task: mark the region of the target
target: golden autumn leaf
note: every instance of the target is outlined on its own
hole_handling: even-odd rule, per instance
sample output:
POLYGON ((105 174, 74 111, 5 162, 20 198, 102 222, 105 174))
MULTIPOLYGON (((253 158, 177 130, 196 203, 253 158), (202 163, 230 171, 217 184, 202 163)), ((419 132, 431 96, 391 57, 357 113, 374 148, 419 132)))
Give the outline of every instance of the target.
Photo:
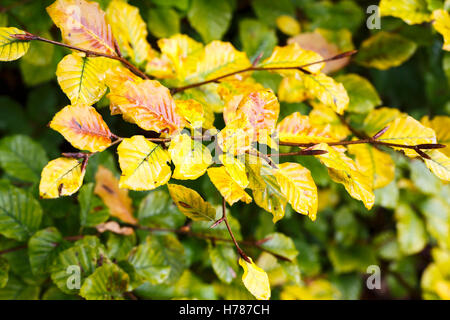
POLYGON ((251 203, 252 199, 245 191, 245 190, 238 185, 231 177, 226 170, 224 166, 219 167, 214 167, 207 170, 208 175, 211 181, 227 202, 231 205, 240 200, 246 203, 251 203))
POLYGON ((48 7, 47 11, 53 21, 61 30, 63 39, 67 44, 91 51, 117 56, 115 48, 115 42, 110 25, 108 25, 105 18, 105 14, 100 8, 99 4, 95 2, 90 2, 83 0, 58 0, 48 7))
MULTIPOLYGON (((409 116, 398 118, 387 124, 388 128, 377 140, 382 142, 413 146, 421 144, 432 144, 437 143, 435 132, 430 128, 423 126, 420 122, 409 116)), ((402 151, 409 157, 413 158, 419 156, 415 150, 401 147, 393 147, 394 149, 402 151)))
POLYGON ((272 223, 275 223, 284 217, 285 210, 287 203, 287 201, 273 173, 274 171, 264 160, 259 157, 249 155, 246 164, 246 168, 248 172, 249 180, 249 187, 252 191, 253 197, 256 204, 273 215, 272 223))
POLYGON ((139 9, 122 0, 114 0, 110 2, 106 11, 106 17, 112 29, 113 33, 117 40, 123 56, 128 57, 138 65, 142 64, 149 58, 155 54, 147 41, 147 37, 148 33, 146 25, 139 13, 139 9))
MULTIPOLYGON (((185 63, 183 72, 184 76, 184 83, 190 83, 199 81, 212 79, 240 70, 250 67, 251 63, 246 54, 235 49, 231 43, 219 41, 212 41, 193 59, 189 63, 185 63)), ((234 78, 242 79, 243 75, 237 75, 234 78)), ((226 78, 228 80, 233 79, 231 76, 226 78)))
POLYGON ((247 177, 245 164, 240 158, 242 157, 235 157, 232 155, 227 153, 219 155, 220 160, 224 166, 227 172, 230 176, 240 187, 245 189, 249 185, 249 181, 247 177))
POLYGON ((167 151, 163 149, 160 145, 155 144, 147 140, 142 136, 134 136, 131 138, 127 138, 122 141, 118 148, 119 162, 122 173, 119 184, 120 188, 127 188, 133 190, 152 190, 159 186, 167 183, 171 175, 171 170, 169 165, 170 161, 170 157, 167 151))
POLYGON ((430 128, 434 130, 438 143, 446 145, 446 147, 438 151, 443 153, 448 156, 450 156, 450 116, 435 116, 430 120, 428 116, 424 116, 420 122, 425 126, 430 128))
POLYGON ((212 162, 212 157, 209 149, 200 142, 194 140, 187 134, 183 133, 172 138, 168 151, 170 154, 172 161, 175 165, 175 169, 173 173, 173 178, 182 180, 186 179, 195 180, 204 174, 209 166, 212 162))
POLYGON ((336 113, 331 109, 319 103, 312 103, 313 109, 309 114, 309 119, 313 127, 329 127, 329 131, 331 136, 336 140, 342 140, 349 136, 351 132, 348 127, 344 125, 336 113))
POLYGON ((313 146, 313 150, 324 150, 329 151, 325 154, 316 156, 327 168, 331 179, 336 182, 342 184, 350 195, 354 198, 362 201, 367 209, 371 209, 374 203, 375 198, 372 187, 372 183, 368 176, 361 172, 354 161, 342 152, 340 152, 324 143, 313 146))
POLYGON ((203 49, 203 45, 186 35, 177 34, 169 38, 158 40, 158 45, 161 51, 163 57, 165 56, 170 61, 175 73, 180 80, 182 80, 186 74, 185 65, 191 66, 194 65, 198 62, 199 56, 200 51, 203 49))
POLYGON ((203 105, 199 102, 193 99, 189 99, 187 100, 175 100, 176 107, 176 111, 179 115, 185 119, 191 128, 204 128, 203 124, 206 123, 203 105))
POLYGON ((374 135, 384 128, 391 122, 398 118, 406 116, 406 114, 401 113, 398 109, 385 107, 374 109, 374 110, 370 111, 364 120, 363 125, 364 131, 370 136, 374 135))
POLYGON ((280 15, 276 20, 276 24, 279 30, 283 32, 284 34, 292 36, 300 33, 301 29, 300 23, 294 18, 288 15, 280 15))
POLYGON ((58 65, 56 73, 58 82, 61 88, 71 101, 72 105, 80 104, 83 105, 91 105, 99 101, 106 91, 105 74, 108 68, 112 65, 111 60, 101 57, 88 57, 81 53, 74 52, 63 58, 58 65))
POLYGON ((271 292, 269 280, 267 273, 253 262, 251 258, 247 258, 251 261, 249 262, 240 257, 239 263, 242 267, 244 271, 242 278, 243 283, 249 292, 259 300, 270 300, 271 292))
POLYGON ((96 185, 95 186, 94 193, 99 196, 108 208, 110 212, 111 216, 115 217, 126 223, 135 224, 138 222, 133 215, 132 201, 128 194, 128 190, 120 188, 118 180, 110 170, 100 165, 95 176, 96 185))
POLYGON ((290 115, 286 117, 277 125, 277 129, 278 135, 280 142, 303 143, 316 143, 334 141, 335 139, 331 136, 330 131, 330 125, 328 124, 324 126, 322 125, 314 125, 311 121, 309 116, 302 115, 298 112, 295 112, 290 115))
POLYGON ((84 178, 85 172, 83 169, 82 161, 77 159, 61 157, 51 161, 46 165, 42 171, 39 189, 40 196, 45 199, 57 198, 61 196, 68 196, 78 191, 82 184, 84 178))
POLYGON ((442 9, 437 10, 433 11, 432 15, 433 23, 434 28, 443 36, 444 42, 443 46, 443 50, 450 51, 450 16, 449 12, 442 9))
POLYGON ((209 203, 203 200, 203 199, 196 191, 181 185, 173 184, 168 184, 169 192, 174 202, 177 206, 180 211, 189 218, 195 221, 215 221, 216 211, 214 207, 209 203))
POLYGON ((228 123, 225 127, 217 136, 217 142, 224 152, 235 154, 240 154, 244 153, 252 148, 252 145, 256 138, 255 129, 251 124, 247 117, 244 113, 241 113, 228 123))
POLYGON ((145 130, 166 133, 170 135, 179 131, 184 125, 183 119, 177 114, 175 102, 168 89, 155 80, 147 80, 139 82, 129 81, 124 82, 121 87, 115 88, 108 96, 111 102, 111 108, 118 108, 124 115, 126 120, 128 118, 145 130))
POLYGON ((117 234, 128 236, 133 234, 134 232, 133 228, 129 227, 122 227, 115 221, 107 221, 109 222, 102 223, 94 227, 96 228, 98 232, 103 233, 109 231, 114 233, 117 234))
MULTIPOLYGON (((286 68, 299 67, 313 63, 322 60, 322 57, 316 52, 308 50, 303 50, 296 42, 283 47, 277 46, 274 49, 270 57, 262 61, 257 67, 270 68, 286 68)), ((325 63, 318 63, 309 66, 305 66, 304 69, 312 73, 318 73, 325 65, 325 63)), ((275 70, 273 71, 285 76, 291 76, 301 72, 293 69, 294 70, 275 70)))
POLYGON ((409 24, 419 24, 424 22, 428 22, 431 20, 431 16, 428 10, 426 1, 408 0, 381 0, 379 4, 380 16, 392 16, 397 17, 409 24))
POLYGON ((111 132, 99 113, 92 106, 78 105, 73 106, 67 106, 56 114, 50 123, 50 127, 63 135, 65 139, 71 143, 75 148, 92 152, 100 152, 111 146, 111 132))
POLYGON ((8 28, 4 27, 0 29, 0 61, 11 61, 16 60, 20 58, 27 53, 30 45, 30 41, 25 41, 12 37, 12 35, 19 34, 26 34, 25 32, 16 28, 12 27, 8 28))
POLYGON ((369 177, 372 183, 371 185, 373 189, 382 188, 390 183, 395 178, 395 164, 388 153, 381 151, 369 144, 357 144, 348 146, 349 153, 355 155, 355 162, 360 171, 369 177))
POLYGON ((426 165, 436 176, 445 181, 450 181, 450 159, 447 155, 442 152, 438 150, 428 150, 424 152, 431 158, 429 159, 423 159, 426 165))
POLYGON ((318 202, 317 188, 309 170, 299 164, 286 162, 279 165, 274 174, 283 194, 296 212, 307 215, 313 222, 316 218, 318 202))

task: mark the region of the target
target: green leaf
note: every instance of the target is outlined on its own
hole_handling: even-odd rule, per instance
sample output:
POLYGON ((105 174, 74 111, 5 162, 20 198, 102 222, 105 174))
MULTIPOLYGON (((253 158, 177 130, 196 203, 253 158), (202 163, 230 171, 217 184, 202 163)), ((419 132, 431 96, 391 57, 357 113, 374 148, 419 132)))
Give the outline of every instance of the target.
POLYGON ((61 234, 57 229, 53 227, 49 227, 49 228, 41 230, 35 233, 30 239, 28 243, 28 250, 31 267, 34 274, 41 274, 49 272, 50 267, 61 251, 65 249, 64 241, 61 234))
POLYGON ((55 286, 51 286, 50 288, 43 293, 41 300, 80 300, 79 296, 68 295, 63 292, 55 286))
POLYGON ((220 280, 228 284, 232 282, 236 278, 238 270, 237 258, 238 258, 234 247, 229 245, 220 244, 212 245, 210 242, 208 245, 208 250, 209 256, 211 260, 212 266, 214 271, 220 280))
POLYGON ((24 282, 15 276, 10 276, 7 285, 3 288, 0 289, 0 300, 38 300, 39 298, 40 287, 35 285, 30 285, 24 282))
POLYGON ((150 31, 155 37, 160 38, 167 38, 175 34, 180 33, 180 18, 177 12, 170 8, 166 8, 162 7, 160 8, 153 8, 149 10, 148 19, 148 27, 150 31))
POLYGON ((129 282, 129 276, 115 264, 108 264, 102 266, 95 270, 95 272, 86 279, 80 290, 80 295, 88 300, 123 300, 123 293, 127 291, 129 282))
POLYGON ((281 233, 273 233, 268 235, 263 239, 269 239, 263 242, 260 246, 265 250, 271 253, 285 258, 292 261, 297 257, 298 253, 296 248, 292 239, 281 233))
POLYGON ((95 186, 94 183, 89 183, 80 188, 78 199, 80 206, 80 223, 81 227, 93 227, 104 222, 108 220, 109 216, 109 211, 104 205, 101 199, 97 197, 94 193, 95 186))
POLYGON ((359 113, 366 113, 370 111, 375 107, 381 104, 381 100, 372 84, 366 79, 356 74, 346 74, 337 77, 335 81, 341 82, 344 86, 348 94, 350 101, 348 106, 347 111, 359 113))
POLYGON ((21 105, 9 97, 7 96, 0 96, 0 112, 2 115, 0 118, 0 132, 11 134, 21 133, 22 134, 31 134, 31 127, 21 105))
POLYGON ((146 242, 140 245, 131 252, 129 258, 129 262, 134 268, 136 273, 144 282, 148 281, 152 284, 156 284, 163 283, 168 278, 171 271, 171 266, 167 264, 168 262, 163 251, 166 249, 159 250, 159 244, 153 238, 147 238, 146 242))
POLYGON ((42 218, 42 210, 38 201, 32 197, 30 193, 4 183, 0 183, 0 233, 6 237, 20 241, 24 241, 30 237, 40 226, 42 218))
POLYGON ((186 11, 188 9, 189 1, 190 0, 151 0, 151 2, 158 6, 163 7, 175 7, 182 11, 186 11))
POLYGON ((201 0, 192 0, 188 15, 188 19, 191 25, 201 36, 204 42, 208 43, 214 40, 220 40, 227 30, 230 24, 232 16, 232 8, 228 0, 219 1, 201 0))
POLYGON ((1 257, 0 258, 0 289, 5 287, 7 285, 9 276, 8 277, 10 266, 7 260, 1 257))
POLYGON ((429 198, 420 204, 420 209, 426 219, 426 227, 430 235, 436 239, 440 247, 450 249, 450 205, 442 199, 437 197, 432 197, 434 198, 429 198))
POLYGON ((130 252, 136 244, 136 236, 134 233, 129 236, 125 236, 112 233, 109 233, 108 239, 106 244, 107 248, 107 254, 110 259, 114 259, 118 261, 125 260, 130 252))
POLYGON ((279 0, 275 1, 267 0, 254 0, 251 1, 253 9, 255 13, 259 20, 271 26, 276 26, 276 20, 279 16, 284 15, 295 16, 295 9, 290 0, 279 0))
POLYGON ((82 285, 85 279, 94 272, 99 263, 105 262, 106 258, 102 254, 95 239, 89 238, 76 243, 74 246, 61 252, 55 261, 52 270, 51 278, 58 287, 59 289, 68 294, 77 294, 79 290, 76 285, 77 281, 76 277, 78 276, 77 271, 79 271, 79 284, 82 285), (78 265, 79 269, 75 270, 78 265), (69 284, 74 286, 69 286, 69 284))
POLYGON ((344 273, 356 271, 363 273, 367 272, 367 267, 371 265, 377 264, 375 253, 369 246, 355 245, 347 247, 341 246, 331 245, 328 250, 328 254, 334 269, 338 273, 344 273))
POLYGON ((37 182, 39 181, 42 168, 47 164, 48 159, 44 150, 41 146, 28 137, 23 135, 16 135, 4 138, 0 142, 0 166, 10 175, 21 180, 31 182, 37 182))
POLYGON ((370 67, 384 70, 401 65, 402 63, 406 61, 416 52, 417 44, 397 34, 381 31, 367 39, 362 43, 358 53, 356 56, 355 61, 366 67, 370 67))
POLYGON ((400 204, 395 211, 395 218, 397 222, 397 239, 399 243, 401 251, 405 254, 408 255, 414 254, 420 252, 425 246, 427 242, 427 237, 424 224, 420 217, 413 210, 409 205, 405 204, 400 204))
POLYGON ((263 23, 257 20, 253 19, 245 19, 240 21, 239 26, 239 38, 243 49, 247 54, 250 60, 253 61, 261 54, 262 54, 261 60, 262 59, 268 58, 271 54, 278 41, 277 39, 275 30, 268 27, 263 23))
POLYGON ((186 219, 186 218, 177 208, 173 202, 168 192, 160 188, 149 192, 148 194, 140 203, 137 215, 139 221, 141 225, 152 227, 177 228, 183 225, 186 219))

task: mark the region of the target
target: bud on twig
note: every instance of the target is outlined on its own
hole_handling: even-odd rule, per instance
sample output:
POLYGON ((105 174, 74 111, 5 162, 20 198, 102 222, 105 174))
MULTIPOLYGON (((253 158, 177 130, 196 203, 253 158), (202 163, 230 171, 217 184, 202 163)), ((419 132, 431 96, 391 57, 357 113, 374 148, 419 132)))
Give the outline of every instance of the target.
POLYGON ((378 139, 381 135, 382 135, 388 130, 389 126, 387 126, 385 127, 376 133, 372 138, 374 140, 378 139))

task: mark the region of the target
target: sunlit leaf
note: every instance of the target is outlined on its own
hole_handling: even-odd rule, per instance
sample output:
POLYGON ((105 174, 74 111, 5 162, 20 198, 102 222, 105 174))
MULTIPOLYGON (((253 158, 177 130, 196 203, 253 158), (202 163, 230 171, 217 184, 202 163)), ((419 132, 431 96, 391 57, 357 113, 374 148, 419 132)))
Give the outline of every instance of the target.
POLYGON ((122 53, 125 57, 130 57, 138 66, 145 62, 148 58, 152 56, 152 50, 146 38, 148 34, 146 25, 139 13, 139 9, 121 0, 114 0, 109 3, 106 13, 106 17, 111 26, 113 33, 116 38, 122 53))
POLYGON ((347 75, 342 75, 336 78, 336 80, 342 83, 347 92, 349 96, 349 100, 348 111, 352 112, 361 113, 365 113, 371 111, 375 107, 381 104, 381 101, 376 90, 370 82, 366 79, 356 74, 345 74, 347 75))
POLYGON ((249 257, 250 262, 248 262, 242 258, 240 258, 239 263, 242 267, 244 271, 242 278, 242 280, 247 290, 259 300, 269 300, 271 295, 271 291, 268 276, 266 272, 262 269, 257 266, 249 257))
POLYGON ((61 30, 63 39, 67 44, 93 51, 111 55, 117 55, 115 48, 115 41, 111 31, 111 27, 107 23, 105 19, 105 14, 100 8, 98 3, 94 2, 90 2, 83 0, 58 0, 46 9, 53 21, 61 30))
POLYGON ((436 134, 437 141, 438 143, 446 145, 446 148, 439 150, 446 155, 450 156, 450 116, 435 116, 430 120, 428 116, 424 116, 420 121, 423 125, 432 129, 433 129, 436 134))
POLYGON ((369 144, 357 144, 353 145, 349 145, 348 149, 351 154, 355 155, 356 166, 369 177, 372 183, 372 188, 377 189, 382 188, 389 184, 394 179, 395 173, 395 164, 390 155, 376 148, 369 144))
POLYGON ((127 223, 136 224, 137 220, 133 216, 132 200, 128 195, 128 190, 124 189, 120 189, 118 181, 111 171, 103 166, 99 166, 98 170, 95 177, 96 183, 94 193, 100 197, 109 209, 111 216, 115 217, 127 223))
POLYGON ((242 188, 246 188, 249 183, 246 172, 245 164, 240 157, 235 157, 227 153, 228 154, 219 155, 220 160, 224 166, 227 172, 234 181, 242 188))
POLYGON ((318 203, 317 188, 308 169, 304 168, 300 164, 287 162, 279 165, 274 174, 280 186, 282 192, 291 205, 294 210, 302 214, 308 215, 313 222, 316 218, 318 203))
POLYGON ((364 131, 370 136, 372 136, 387 126, 389 123, 398 118, 405 116, 405 114, 402 114, 399 109, 383 107, 371 111, 364 120, 363 125, 364 131))
POLYGON ((55 115, 50 123, 50 127, 63 135, 75 148, 92 152, 100 152, 111 146, 111 132, 99 113, 92 107, 84 105, 76 105, 72 106, 67 106, 55 115))
POLYGON ((46 165, 41 174, 41 179, 39 187, 40 195, 43 198, 57 198, 63 196, 68 196, 78 191, 82 184, 85 173, 85 171, 82 167, 82 161, 75 159, 62 157, 51 161, 46 165))
POLYGON ((440 151, 436 150, 432 150, 424 152, 432 159, 424 159, 426 166, 437 176, 441 179, 445 181, 450 181, 450 159, 447 155, 440 151))
POLYGON ((447 51, 450 51, 450 16, 449 12, 442 9, 438 10, 434 10, 432 15, 433 23, 434 28, 440 33, 441 33, 444 39, 443 49, 447 51))
POLYGON ((168 164, 170 160, 168 152, 158 145, 146 140, 144 136, 132 136, 134 137, 124 139, 118 148, 119 162, 122 172, 119 184, 121 188, 128 188, 134 190, 150 190, 166 183, 170 178, 171 174, 171 170, 168 164))
POLYGON ((176 106, 176 112, 185 119, 191 128, 205 128, 204 124, 208 121, 205 119, 204 109, 203 105, 199 102, 193 99, 189 99, 187 100, 175 100, 176 106))
POLYGON ((423 0, 381 0, 379 4, 380 8, 379 8, 381 16, 392 16, 397 17, 409 24, 419 24, 425 22, 429 22, 431 19, 431 15, 427 7, 427 1, 423 0))
POLYGON ((371 209, 374 203, 375 198, 372 187, 372 183, 369 177, 359 170, 355 162, 344 154, 325 144, 321 143, 314 147, 315 150, 327 150, 328 152, 322 155, 316 156, 327 168, 331 179, 336 182, 342 184, 350 195, 354 198, 362 201, 367 209, 371 209))
POLYGON ((309 116, 305 116, 300 114, 299 112, 295 112, 283 119, 277 126, 278 137, 281 142, 302 143, 316 143, 332 141, 334 140, 330 133, 330 125, 323 126, 317 125, 313 125, 309 116))
POLYGON ((182 180, 189 179, 194 180, 203 175, 208 167, 212 162, 211 153, 207 147, 203 146, 201 142, 193 140, 189 135, 183 133, 172 138, 168 151, 175 166, 175 169, 173 173, 173 178, 182 180))
POLYGON ((176 107, 175 102, 168 89, 155 80, 147 80, 139 82, 129 81, 124 82, 121 87, 114 89, 108 96, 111 102, 111 107, 119 109, 124 115, 125 119, 130 118, 132 121, 145 130, 149 130, 171 134, 180 130, 183 126, 183 120, 176 112, 176 107))
POLYGON ((240 200, 247 203, 251 203, 252 199, 230 176, 227 172, 224 166, 218 167, 209 168, 207 171, 210 179, 217 189, 229 204, 232 205, 236 202, 240 200))
MULTIPOLYGON (((303 50, 298 44, 294 43, 289 45, 281 47, 280 46, 276 46, 273 51, 271 56, 260 63, 257 67, 270 68, 299 67, 322 60, 322 57, 314 51, 307 50, 303 50)), ((324 67, 325 63, 318 63, 310 66, 304 67, 304 69, 312 73, 317 73, 324 67)), ((278 70, 274 71, 286 76, 294 75, 300 71, 297 70, 278 70)))
POLYGON ((256 136, 255 129, 252 125, 247 117, 244 113, 241 113, 232 120, 221 130, 217 136, 217 141, 219 145, 223 151, 232 154, 241 154, 251 149, 252 144, 255 140, 256 136))
POLYGON ((283 32, 284 34, 292 36, 297 34, 301 32, 301 27, 298 21, 294 18, 288 15, 280 15, 276 20, 276 24, 279 30, 283 32))
POLYGON ((105 71, 111 66, 111 62, 105 58, 97 57, 88 57, 79 53, 72 53, 62 59, 57 68, 56 75, 61 88, 71 101, 72 105, 91 105, 99 101, 106 91, 105 78, 105 71))
POLYGON ((12 35, 19 34, 25 34, 25 32, 16 28, 8 28, 4 27, 0 29, 0 61, 9 61, 16 60, 20 58, 27 53, 30 45, 29 41, 25 41, 12 37, 12 35))
MULTIPOLYGON (((420 144, 430 144, 437 143, 436 139, 436 135, 433 130, 424 126, 418 121, 408 115, 407 117, 398 118, 395 120, 387 124, 389 126, 386 132, 381 135, 377 140, 382 142, 413 146, 420 144)), ((415 150, 401 147, 393 147, 394 149, 403 151, 408 157, 417 157, 418 155, 415 150)))
POLYGON ((314 108, 309 114, 309 118, 313 127, 321 128, 319 127, 329 127, 330 135, 337 140, 342 140, 350 135, 350 131, 348 127, 344 125, 336 113, 330 108, 321 104, 312 103, 314 108))
POLYGON ((177 206, 180 211, 188 217, 195 221, 214 221, 216 215, 216 211, 211 205, 211 204, 203 200, 203 198, 195 191, 189 188, 185 187, 181 185, 173 184, 168 184, 169 191, 172 198, 174 202, 177 206))

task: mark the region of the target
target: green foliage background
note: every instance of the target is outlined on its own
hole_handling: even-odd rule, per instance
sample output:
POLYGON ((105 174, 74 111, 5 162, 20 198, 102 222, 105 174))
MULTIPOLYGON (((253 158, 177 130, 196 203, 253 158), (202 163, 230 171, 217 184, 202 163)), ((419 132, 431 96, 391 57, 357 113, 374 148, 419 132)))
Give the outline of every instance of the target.
MULTIPOLYGON (((171 233, 159 233, 147 239, 149 232, 141 230, 131 237, 107 233, 97 236, 94 226, 108 218, 108 211, 93 193, 96 169, 100 163, 119 175, 112 152, 95 156, 90 162, 83 187, 77 196, 55 200, 38 200, 38 184, 41 170, 49 160, 74 149, 59 134, 45 126, 56 112, 69 103, 56 82, 55 73, 57 64, 68 51, 42 43, 33 43, 29 53, 20 61, 0 64, 0 210, 10 203, 17 212, 17 220, 11 224, 0 218, 0 299, 65 299, 130 297, 123 292, 132 290, 135 297, 147 299, 168 298, 243 299, 252 298, 242 285, 233 247, 212 244, 204 240, 171 233), (81 264, 85 276, 90 276, 80 292, 67 289, 65 269, 70 264, 81 264), (102 291, 102 280, 98 275, 116 275, 108 294, 102 291), (86 236, 75 242, 74 238, 81 234, 86 236), (80 256, 89 257, 85 262, 80 256)), ((233 228, 241 239, 256 240, 272 236, 268 249, 286 257, 295 257, 292 264, 266 256, 259 263, 269 274, 272 284, 272 297, 276 299, 290 286, 299 286, 312 298, 358 299, 439 298, 435 292, 427 290, 423 274, 426 267, 440 259, 430 253, 434 247, 450 248, 450 189, 428 171, 420 160, 408 160, 392 152, 397 167, 395 181, 376 192, 376 205, 369 213, 360 202, 350 198, 342 186, 331 182, 325 169, 314 158, 298 157, 293 160, 309 167, 320 190, 320 211, 315 223, 288 208, 285 218, 276 224, 272 224, 272 216, 255 205, 236 204, 231 210, 233 228), (380 265, 382 276, 382 290, 368 290, 365 284, 367 266, 380 265)), ((365 25, 367 5, 376 4, 372 1, 257 0, 253 1, 221 0, 129 0, 131 4, 138 6, 149 27, 151 44, 156 49, 156 40, 180 32, 206 43, 214 39, 229 41, 253 59, 262 51, 266 57, 276 44, 284 45, 288 37, 277 29, 276 18, 281 15, 289 15, 301 21, 304 32, 319 28, 334 30, 349 29, 356 48, 377 30, 368 30, 365 25)), ((413 56, 399 66, 384 70, 369 68, 353 62, 336 74, 356 73, 370 80, 385 106, 399 109, 419 119, 424 115, 448 115, 450 108, 450 54, 442 50, 442 37, 426 25, 408 25, 398 18, 382 17, 382 31, 390 31, 413 43, 413 56)), ((8 8, 7 12, 0 11, 0 26, 13 26, 57 40, 61 37, 44 10, 53 0, 31 1, 2 0, 2 6, 8 8)), ((149 192, 130 192, 137 217, 141 225, 152 227, 177 228, 185 224, 185 218, 174 207, 165 187, 149 192)), ((122 136, 135 135, 138 128, 109 115, 107 101, 103 100, 96 106, 112 130, 122 136)), ((211 191, 208 179, 204 177, 189 184, 219 208, 221 199, 211 191)), ((307 114, 311 108, 303 103, 292 104, 282 103, 280 118, 296 111, 307 114)), ((277 75, 259 73, 254 75, 260 82, 276 91, 280 80, 277 75)), ((192 229, 199 233, 227 236, 224 229, 210 230, 203 223, 194 223, 192 229)), ((357 128, 368 110, 351 114, 351 124, 357 128)), ((246 250, 255 259, 262 251, 249 246, 246 250)), ((449 6, 440 0, 423 2, 430 6, 449 6)), ((105 9, 109 0, 98 0, 105 9)))

